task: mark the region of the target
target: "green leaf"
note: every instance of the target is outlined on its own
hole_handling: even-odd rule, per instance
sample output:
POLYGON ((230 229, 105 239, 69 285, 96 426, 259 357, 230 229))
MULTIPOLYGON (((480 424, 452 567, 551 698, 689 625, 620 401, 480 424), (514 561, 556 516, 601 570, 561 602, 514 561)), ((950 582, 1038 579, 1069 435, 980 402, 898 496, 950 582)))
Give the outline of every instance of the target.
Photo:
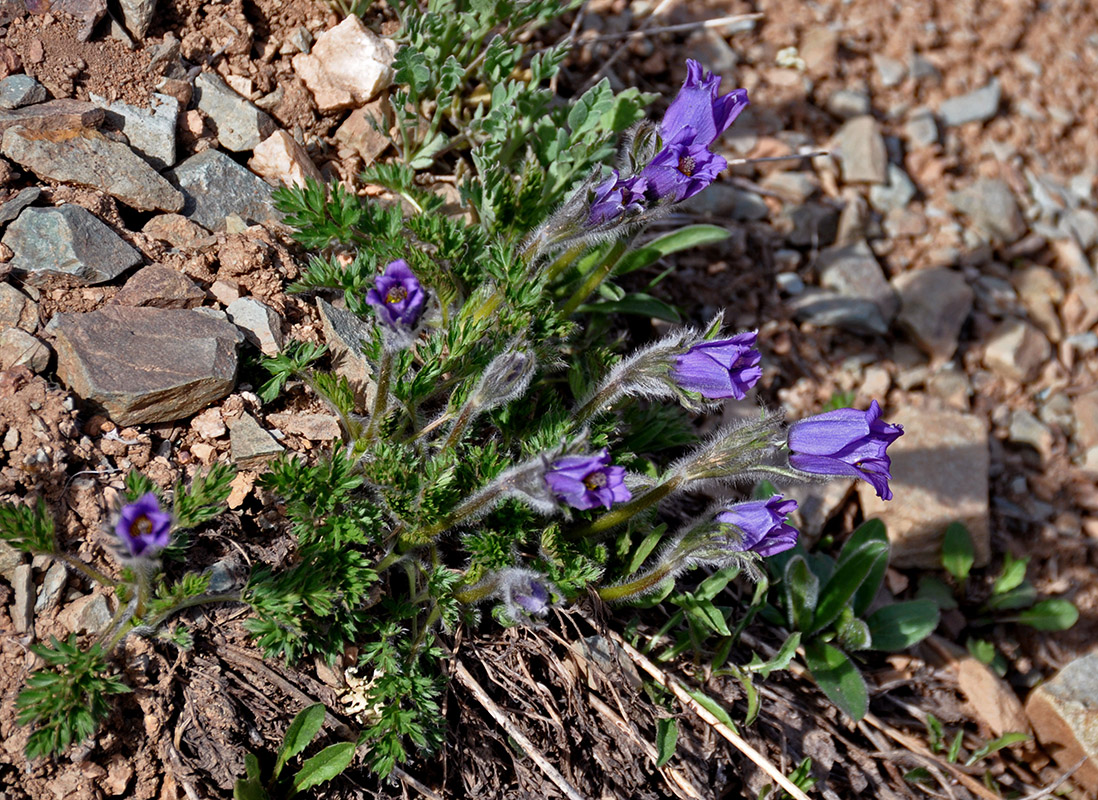
MULTIPOLYGON (((883 544, 891 549, 884 523, 878 519, 871 519, 866 521, 855 530, 844 545, 838 559, 838 565, 853 557, 863 548, 869 544, 875 542, 883 544)), ((852 602, 852 610, 856 616, 863 616, 877 595, 887 567, 888 559, 877 562, 855 593, 852 602)))
POLYGON ((233 789, 233 800, 269 800, 269 796, 262 784, 256 779, 238 779, 235 783, 233 789))
POLYGON ((939 607, 932 599, 918 599, 890 604, 879 609, 866 619, 872 639, 871 649, 894 652, 906 649, 929 636, 937 627, 940 617, 939 607))
POLYGON ((838 644, 843 648, 850 651, 869 649, 872 645, 872 637, 866 622, 854 615, 851 607, 846 607, 840 615, 836 628, 838 644))
POLYGON ((657 769, 663 767, 675 753, 678 733, 677 723, 674 718, 661 718, 657 722, 656 744, 658 757, 656 765, 657 769))
POLYGON ((637 572, 642 566, 647 558, 664 537, 666 529, 661 527, 661 529, 655 530, 643 539, 633 552, 629 566, 626 575, 631 575, 637 572))
POLYGON ((992 588, 992 595, 1002 594, 1010 591, 1021 585, 1024 579, 1029 559, 1025 558, 1016 559, 1009 551, 1005 558, 1002 572, 996 580, 992 588))
POLYGON ((843 550, 835 571, 821 591, 811 631, 820 631, 833 622, 850 602, 861 585, 870 578, 881 573, 881 565, 887 565, 890 547, 886 541, 869 540, 848 555, 847 548, 843 550))
POLYGON ((613 102, 613 95, 608 78, 603 78, 600 82, 591 88, 575 101, 569 113, 567 123, 572 132, 571 142, 578 143, 584 134, 599 125, 601 115, 610 108, 613 102))
POLYGON ((718 570, 704 580, 692 594, 697 600, 711 600, 724 590, 727 585, 739 575, 741 569, 736 566, 730 566, 718 570))
POLYGON ((964 732, 963 730, 959 730, 956 734, 951 744, 946 757, 948 762, 952 764, 957 762, 963 742, 964 732))
POLYGON ((951 589, 942 580, 930 575, 920 576, 916 597, 933 601, 942 611, 956 609, 958 605, 951 589))
POLYGON ((722 227, 705 224, 698 224, 684 227, 663 235, 624 256, 619 262, 614 271, 614 275, 623 275, 652 265, 667 255, 687 249, 723 241, 731 235, 730 231, 722 227))
POLYGON ((1008 591, 998 594, 993 594, 987 601, 985 605, 988 610, 1009 610, 1027 608, 1033 605, 1037 598, 1037 590, 1029 581, 1023 581, 1020 585, 1008 591))
POLYGON ((257 758, 254 753, 245 753, 244 765, 245 763, 245 774, 247 779, 258 781, 261 776, 259 763, 257 758))
POLYGON ((724 636, 732 635, 721 611, 708 600, 701 600, 689 594, 676 602, 684 609, 688 618, 704 631, 724 636))
POLYGON ((975 557, 974 545, 968 529, 961 522, 953 522, 947 526, 942 544, 942 566, 958 581, 963 581, 967 578, 974 563, 975 557))
POLYGON ((1039 602, 1031 608, 1019 613, 1017 621, 1039 630, 1050 631, 1066 630, 1071 627, 1077 622, 1079 615, 1078 609, 1068 600, 1054 598, 1039 602))
POLYGON ((819 580, 810 570, 804 557, 796 556, 788 562, 783 582, 783 590, 787 621, 794 630, 806 631, 811 627, 819 594, 819 580))
POLYGON ((327 747, 311 758, 305 761, 300 771, 294 776, 291 795, 296 794, 332 779, 344 771, 352 762, 355 756, 356 744, 352 742, 341 742, 327 747))
POLYGON ((315 737, 323 725, 326 713, 326 709, 323 703, 317 703, 307 707, 297 714, 287 730, 284 741, 279 751, 273 774, 273 778, 277 779, 287 761, 302 752, 315 737))
POLYGON ((754 655, 751 663, 745 669, 756 673, 767 679, 772 672, 786 669, 791 662, 801 641, 801 632, 793 632, 788 636, 776 655, 770 661, 762 662, 757 653, 754 655))
POLYGON ((964 765, 971 766, 980 760, 1004 748, 1009 747, 1020 742, 1029 741, 1032 737, 1027 734, 1019 732, 1006 732, 999 738, 987 743, 973 752, 964 765))
POLYGON ((727 727, 734 732, 738 732, 736 727, 732 719, 724 708, 717 703, 717 701, 710 697, 702 691, 685 688, 685 691, 696 701, 727 727))
POLYGON ((986 665, 990 665, 997 655, 997 651, 994 644, 986 640, 969 638, 966 643, 966 647, 969 653, 980 662, 986 665))
POLYGON ((579 306, 577 310, 581 312, 605 314, 619 313, 650 317, 674 323, 681 323, 681 317, 677 309, 663 301, 645 293, 632 293, 619 300, 602 301, 579 306))
POLYGON ((868 692, 864 679, 847 655, 834 646, 814 639, 805 645, 805 661, 808 669, 820 687, 832 702, 841 710, 856 721, 864 717, 868 709, 868 692))

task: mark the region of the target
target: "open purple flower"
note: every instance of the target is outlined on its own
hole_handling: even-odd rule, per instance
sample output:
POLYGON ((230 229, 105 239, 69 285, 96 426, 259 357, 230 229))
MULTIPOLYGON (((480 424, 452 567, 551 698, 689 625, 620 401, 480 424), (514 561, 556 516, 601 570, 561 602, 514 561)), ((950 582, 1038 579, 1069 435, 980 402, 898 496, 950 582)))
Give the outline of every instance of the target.
POLYGON ((744 332, 727 339, 700 342, 676 358, 670 376, 682 390, 700 393, 706 399, 736 398, 741 400, 762 376, 761 354, 754 348, 758 332, 744 332))
POLYGON ((703 147, 708 147, 730 126, 749 103, 747 91, 739 88, 718 98, 721 78, 706 71, 698 61, 687 59, 688 75, 678 94, 667 110, 660 126, 661 135, 665 143, 675 138, 686 128, 692 129, 693 141, 703 147))
POLYGON ((893 497, 887 482, 892 478, 889 472, 891 463, 885 449, 903 433, 902 426, 881 421, 881 408, 874 399, 867 411, 845 408, 817 415, 795 423, 789 429, 788 442, 791 453, 789 460, 791 466, 808 473, 845 476, 864 479, 872 485, 880 499, 889 500, 893 497))
POLYGON ((161 510, 156 495, 150 492, 133 502, 123 506, 115 526, 115 532, 131 555, 136 558, 153 558, 170 543, 172 519, 170 514, 161 510))
POLYGON ((546 483, 557 499, 579 510, 587 510, 600 505, 609 509, 613 503, 628 501, 632 496, 624 481, 625 471, 623 467, 610 465, 608 451, 604 448, 600 453, 586 456, 567 456, 552 463, 545 475, 546 483))
POLYGON ((727 164, 724 158, 709 151, 707 143, 698 139, 693 128, 688 126, 683 128, 669 141, 665 141, 663 147, 641 173, 647 180, 650 195, 658 199, 669 198, 671 202, 680 202, 697 194, 714 181, 727 164))
POLYGON ((415 328, 422 314, 426 300, 426 293, 404 260, 400 259, 389 263, 386 267, 385 272, 376 279, 375 284, 366 294, 366 302, 375 308, 378 316, 384 324, 393 329, 410 330, 415 328))
POLYGON ((716 522, 735 526, 742 534, 741 540, 730 539, 726 547, 737 552, 754 552, 766 557, 785 551, 795 546, 799 532, 786 522, 786 517, 797 508, 797 502, 791 499, 785 500, 782 495, 775 495, 765 501, 752 501, 734 505, 716 516, 716 522))

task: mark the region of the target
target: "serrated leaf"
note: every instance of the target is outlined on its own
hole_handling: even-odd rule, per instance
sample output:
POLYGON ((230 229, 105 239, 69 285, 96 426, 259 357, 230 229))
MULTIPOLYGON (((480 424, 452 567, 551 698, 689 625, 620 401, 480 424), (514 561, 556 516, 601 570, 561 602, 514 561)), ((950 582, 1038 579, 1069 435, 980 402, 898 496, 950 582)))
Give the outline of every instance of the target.
POLYGON ((302 752, 315 737, 323 725, 326 713, 326 707, 321 703, 316 703, 307 707, 296 715, 287 730, 284 741, 279 750, 273 776, 277 779, 287 761, 302 752))
POLYGON ((327 747, 311 758, 305 761, 300 771, 294 776, 291 794, 297 794, 319 784, 330 780, 342 773, 353 761, 355 754, 356 746, 354 742, 341 742, 327 747))
POLYGON ((872 539, 856 549, 847 557, 845 547, 833 575, 821 590, 814 619, 810 630, 819 632, 834 621, 853 598, 858 589, 867 579, 880 573, 882 563, 887 565, 889 550, 888 543, 872 539))
POLYGON ((732 233, 728 230, 719 226, 704 224, 688 225, 661 236, 630 252, 620 260, 614 271, 614 275, 623 275, 652 265, 667 255, 687 249, 716 243, 727 239, 732 233))
POLYGON ((677 723, 674 718, 662 718, 657 721, 656 743, 657 749, 657 756, 656 769, 664 766, 674 754, 676 749, 678 732, 677 723))
POLYGON ((1069 601, 1063 599, 1055 598, 1042 601, 1018 615, 1017 621, 1039 630, 1050 631, 1066 630, 1071 627, 1077 622, 1079 615, 1078 609, 1069 601))
POLYGON ((868 692, 864 679, 847 655, 837 648, 825 642, 814 640, 805 644, 805 658, 806 666, 821 689, 838 708, 856 721, 864 717, 868 709, 868 692))
POLYGON ((961 522, 952 522, 947 528, 944 535, 942 549, 942 565, 956 581, 966 580, 974 563, 975 557, 974 545, 969 531, 961 522))
POLYGON ((803 556, 795 556, 787 565, 783 581, 783 592, 787 618, 790 625, 794 630, 808 630, 814 619, 819 590, 819 581, 809 568, 803 556))
POLYGON ((568 126, 572 132, 571 143, 578 143, 584 134, 596 128, 599 124, 601 115, 610 108, 613 101, 613 95, 608 78, 603 78, 600 82, 586 92, 574 102, 568 116, 568 126))
POLYGON ((929 636, 937 627, 940 617, 939 606, 931 599, 917 599, 892 604, 881 608, 868 617, 866 621, 872 640, 871 649, 893 652, 908 648, 929 636))

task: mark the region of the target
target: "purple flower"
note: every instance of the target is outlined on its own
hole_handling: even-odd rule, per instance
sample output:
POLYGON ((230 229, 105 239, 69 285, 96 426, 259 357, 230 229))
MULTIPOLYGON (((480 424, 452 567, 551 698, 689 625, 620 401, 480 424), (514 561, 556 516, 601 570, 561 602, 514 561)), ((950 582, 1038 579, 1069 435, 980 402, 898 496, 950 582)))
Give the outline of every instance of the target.
POLYGON ((156 495, 150 492, 135 501, 124 506, 121 511, 114 531, 134 558, 150 558, 155 556, 169 544, 171 536, 172 515, 161 510, 156 495))
POLYGON ((738 89, 718 98, 721 78, 705 71, 697 61, 688 58, 687 65, 688 75, 678 94, 667 110, 660 126, 661 135, 665 143, 675 138, 686 128, 692 129, 694 141, 706 148, 729 127, 749 103, 747 90, 738 89))
POLYGON ((426 293, 404 260, 400 259, 389 263, 384 273, 376 279, 374 287, 366 293, 366 302, 375 307, 378 317, 390 328, 406 330, 414 329, 419 322, 426 300, 426 293))
POLYGON ((587 227, 594 227, 612 221, 625 213, 633 213, 643 211, 647 181, 642 175, 620 180, 618 170, 612 170, 611 177, 594 189, 595 196, 590 206, 587 227))
POLYGON ((542 616, 546 614, 550 605, 550 594, 544 582, 532 578, 525 587, 518 587, 511 592, 511 599, 528 614, 534 616, 542 616))
POLYGON ((874 399, 867 411, 847 408, 824 413, 794 423, 789 430, 790 465, 805 472, 826 475, 839 475, 864 479, 872 485, 880 499, 891 500, 892 493, 888 486, 890 462, 885 449, 903 433, 902 426, 882 422, 880 407, 874 399))
POLYGON ((765 557, 785 551, 795 546, 799 532, 786 522, 786 517, 797 508, 797 501, 783 499, 782 495, 775 495, 765 501, 752 501, 738 504, 716 515, 717 522, 735 526, 742 534, 742 540, 730 540, 727 548, 737 552, 754 552, 765 557))
POLYGON ((628 501, 633 496, 624 483, 625 468, 618 466, 609 466, 609 453, 604 448, 599 454, 584 456, 567 456, 552 463, 544 478, 549 488, 558 499, 579 510, 587 510, 600 505, 609 509, 613 503, 628 501))
POLYGON ((697 392, 707 399, 733 398, 742 400, 748 391, 762 377, 761 354, 754 348, 758 332, 744 332, 727 339, 701 342, 676 358, 671 377, 683 390, 697 392))
POLYGON ((545 576, 533 570, 521 567, 511 567, 502 570, 496 574, 497 587, 496 596, 501 598, 508 617, 518 623, 538 625, 560 597, 559 592, 545 576))
POLYGON ((691 126, 685 126, 669 141, 665 140, 663 147, 643 171, 642 175, 647 181, 649 193, 657 199, 670 198, 670 202, 680 202, 697 194, 713 182, 727 164, 724 158, 709 151, 707 142, 700 140, 691 126))

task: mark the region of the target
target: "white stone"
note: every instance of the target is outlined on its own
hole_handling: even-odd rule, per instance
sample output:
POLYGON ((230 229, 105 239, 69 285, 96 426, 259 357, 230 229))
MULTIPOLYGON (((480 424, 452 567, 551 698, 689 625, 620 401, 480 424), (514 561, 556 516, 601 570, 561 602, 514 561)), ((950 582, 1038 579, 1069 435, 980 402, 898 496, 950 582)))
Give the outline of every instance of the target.
POLYGON ((212 407, 205 410, 194 417, 191 424, 192 428, 205 439, 215 439, 224 435, 227 430, 219 408, 212 407))
POLYGON ((253 156, 247 164, 253 171, 271 183, 289 186, 304 186, 307 178, 323 181, 322 175, 310 158, 306 150, 286 130, 279 130, 255 147, 253 156))
POLYGON ((281 331, 281 318, 276 311, 253 297, 245 297, 232 302, 226 310, 228 317, 244 334, 247 340, 258 346, 264 354, 270 356, 277 355, 283 345, 283 337, 281 331))
POLYGON ((391 40, 378 36, 368 29, 357 16, 348 16, 342 23, 320 35, 309 54, 300 54, 293 57, 294 70, 313 94, 318 108, 322 113, 362 105, 368 102, 391 83, 393 76, 391 66, 396 50, 396 44, 391 40))

